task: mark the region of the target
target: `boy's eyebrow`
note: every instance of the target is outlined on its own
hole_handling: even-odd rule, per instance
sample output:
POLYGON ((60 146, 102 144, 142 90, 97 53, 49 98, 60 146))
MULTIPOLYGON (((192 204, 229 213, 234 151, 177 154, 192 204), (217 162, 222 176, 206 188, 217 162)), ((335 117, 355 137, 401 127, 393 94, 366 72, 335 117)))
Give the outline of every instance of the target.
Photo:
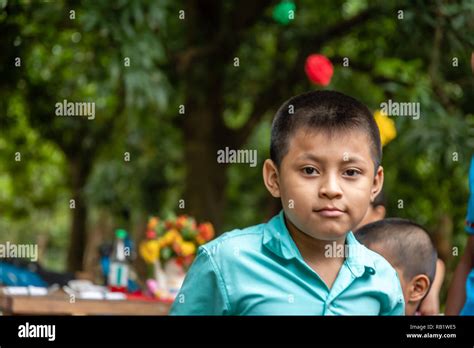
MULTIPOLYGON (((303 154, 296 159, 301 160, 310 160, 316 162, 324 163, 326 160, 315 155, 311 153, 305 153, 303 154)), ((342 157, 340 161, 340 163, 355 163, 366 162, 362 157, 355 155, 348 155, 347 158, 342 157)))
POLYGON ((296 159, 301 160, 310 160, 316 162, 324 162, 324 160, 322 160, 318 157, 311 153, 305 153, 303 154, 296 159))

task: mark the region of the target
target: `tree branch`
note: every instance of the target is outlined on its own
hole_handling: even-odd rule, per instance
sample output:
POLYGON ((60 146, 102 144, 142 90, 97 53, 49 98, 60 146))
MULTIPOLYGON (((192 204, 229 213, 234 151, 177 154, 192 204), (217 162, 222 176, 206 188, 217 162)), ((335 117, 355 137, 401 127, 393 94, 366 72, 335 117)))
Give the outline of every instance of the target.
POLYGON ((263 0, 259 1, 247 1, 243 7, 245 11, 241 10, 237 11, 232 11, 231 17, 226 19, 229 24, 220 32, 216 43, 218 47, 227 46, 229 54, 233 54, 239 47, 247 31, 251 28, 262 18, 263 14, 267 7, 276 2, 275 0, 263 0))
MULTIPOLYGON (((367 73, 371 78, 374 83, 382 83, 393 82, 406 87, 410 87, 413 85, 404 81, 385 76, 386 75, 374 74, 372 66, 355 61, 351 59, 350 62, 349 68, 356 71, 367 73)), ((344 57, 338 56, 331 56, 330 58, 332 63, 336 65, 343 63, 344 57)))
MULTIPOLYGON (((244 6, 240 6, 238 11, 231 12, 229 17, 221 14, 221 19, 214 18, 214 23, 219 23, 219 27, 215 28, 216 33, 210 37, 206 37, 204 41, 193 42, 187 49, 174 55, 174 59, 177 63, 177 71, 181 74, 185 73, 195 60, 204 56, 213 55, 218 56, 220 60, 226 61, 235 54, 241 43, 248 29, 254 26, 257 21, 262 17, 263 13, 269 5, 276 1, 274 0, 264 0, 260 1, 247 1, 244 6)), ((202 4, 192 9, 199 18, 203 18, 203 22, 207 23, 209 14, 207 8, 202 4)), ((196 24, 193 26, 189 26, 189 30, 194 31, 196 26, 202 27, 196 24)), ((189 36, 194 38, 194 33, 189 36)), ((206 4, 211 6, 212 2, 206 4)), ((217 17, 217 13, 212 14, 217 17)))
MULTIPOLYGON (((354 28, 364 23, 373 18, 380 13, 381 9, 377 7, 372 7, 349 19, 339 22, 334 25, 329 27, 324 31, 314 36, 310 33, 303 34, 300 38, 294 39, 291 41, 301 44, 298 47, 298 55, 293 65, 286 74, 278 73, 271 83, 265 87, 255 100, 255 105, 248 122, 242 128, 232 131, 232 138, 234 138, 234 146, 237 148, 243 145, 254 128, 272 108, 274 108, 290 96, 294 85, 305 77, 303 68, 306 57, 311 53, 319 50, 325 44, 334 39, 344 36, 354 28)), ((278 54, 274 66, 274 71, 278 71, 283 66, 278 59, 282 54, 278 54)), ((281 37, 278 43, 281 44, 281 37)))

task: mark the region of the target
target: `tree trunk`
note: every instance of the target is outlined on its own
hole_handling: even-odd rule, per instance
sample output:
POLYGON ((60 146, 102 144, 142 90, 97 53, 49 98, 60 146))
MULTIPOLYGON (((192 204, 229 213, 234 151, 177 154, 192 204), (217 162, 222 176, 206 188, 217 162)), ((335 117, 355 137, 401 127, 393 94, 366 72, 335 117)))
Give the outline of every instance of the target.
POLYGON ((94 279, 98 278, 97 276, 101 274, 101 268, 99 250, 100 246, 106 241, 111 239, 113 236, 113 218, 108 210, 104 209, 99 209, 97 219, 91 227, 90 221, 87 236, 87 242, 82 262, 85 272, 94 276, 94 279))
POLYGON ((447 213, 442 213, 439 219, 438 225, 434 233, 434 240, 435 246, 438 252, 438 257, 447 263, 451 262, 452 256, 452 244, 453 224, 452 217, 446 214, 447 213))
POLYGON ((180 74, 180 82, 185 81, 185 114, 183 118, 184 147, 186 171, 184 196, 187 212, 199 220, 207 220, 213 223, 217 234, 222 233, 223 215, 226 208, 226 197, 225 190, 227 182, 226 172, 227 164, 217 162, 217 151, 228 147, 235 150, 243 143, 243 139, 239 142, 235 134, 225 126, 223 119, 224 102, 223 90, 226 68, 232 64, 244 31, 255 23, 270 1, 257 2, 239 13, 227 14, 222 2, 194 0, 187 3, 187 41, 188 51, 178 67, 180 74))
POLYGON ((219 135, 216 123, 220 123, 221 114, 219 109, 214 109, 211 103, 206 106, 195 104, 189 100, 189 106, 196 105, 187 110, 184 130, 185 140, 184 148, 186 165, 187 169, 185 181, 185 196, 186 211, 200 221, 204 220, 212 222, 218 234, 220 234, 223 221, 223 214, 225 207, 225 189, 227 181, 226 174, 226 164, 217 162, 217 151, 226 145, 219 135))
POLYGON ((84 197, 83 189, 90 171, 90 166, 87 162, 87 160, 78 156, 73 157, 68 157, 72 192, 72 198, 74 201, 74 205, 71 209, 71 236, 68 251, 67 267, 69 272, 82 271, 83 269, 83 261, 87 239, 86 228, 88 212, 84 197))

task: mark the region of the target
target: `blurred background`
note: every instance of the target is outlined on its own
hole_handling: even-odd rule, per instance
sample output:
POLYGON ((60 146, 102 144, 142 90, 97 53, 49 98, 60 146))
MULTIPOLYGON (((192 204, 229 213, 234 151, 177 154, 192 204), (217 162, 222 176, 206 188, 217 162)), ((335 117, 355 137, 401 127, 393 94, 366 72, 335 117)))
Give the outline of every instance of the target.
POLYGON ((0 1, 0 242, 38 243, 42 265, 54 271, 90 271, 97 265, 97 247, 112 236, 116 227, 128 230, 137 243, 144 238, 147 222, 150 215, 185 214, 213 223, 216 234, 265 221, 278 210, 278 204, 267 192, 261 179, 261 165, 269 155, 270 127, 275 110, 289 97, 310 90, 328 88, 355 96, 375 112, 386 100, 421 103, 421 118, 392 117, 397 135, 384 149, 386 216, 410 218, 428 228, 448 269, 440 302, 465 243, 464 221, 468 194, 468 164, 473 151, 474 86, 470 60, 474 44, 474 4, 471 0, 447 1, 284 1, 216 1, 206 0, 174 1, 0 1), (305 61, 310 54, 322 54, 330 60, 335 69, 328 86, 314 85, 305 74, 305 61), (64 100, 95 102, 95 119, 55 116, 55 104, 64 100), (258 150, 258 165, 216 163, 216 153, 226 147, 258 150), (294 18, 287 20, 278 15, 282 8, 294 8, 294 18))

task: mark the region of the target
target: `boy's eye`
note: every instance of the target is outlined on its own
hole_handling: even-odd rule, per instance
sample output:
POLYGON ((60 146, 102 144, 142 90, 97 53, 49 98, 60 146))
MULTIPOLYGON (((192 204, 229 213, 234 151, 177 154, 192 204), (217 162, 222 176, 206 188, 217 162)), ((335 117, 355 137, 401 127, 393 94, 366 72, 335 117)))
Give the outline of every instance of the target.
POLYGON ((349 169, 344 172, 345 175, 351 177, 355 177, 361 174, 361 172, 355 169, 349 169))
POLYGON ((306 175, 312 175, 317 174, 317 170, 315 168, 311 167, 307 167, 303 168, 303 170, 306 175))

